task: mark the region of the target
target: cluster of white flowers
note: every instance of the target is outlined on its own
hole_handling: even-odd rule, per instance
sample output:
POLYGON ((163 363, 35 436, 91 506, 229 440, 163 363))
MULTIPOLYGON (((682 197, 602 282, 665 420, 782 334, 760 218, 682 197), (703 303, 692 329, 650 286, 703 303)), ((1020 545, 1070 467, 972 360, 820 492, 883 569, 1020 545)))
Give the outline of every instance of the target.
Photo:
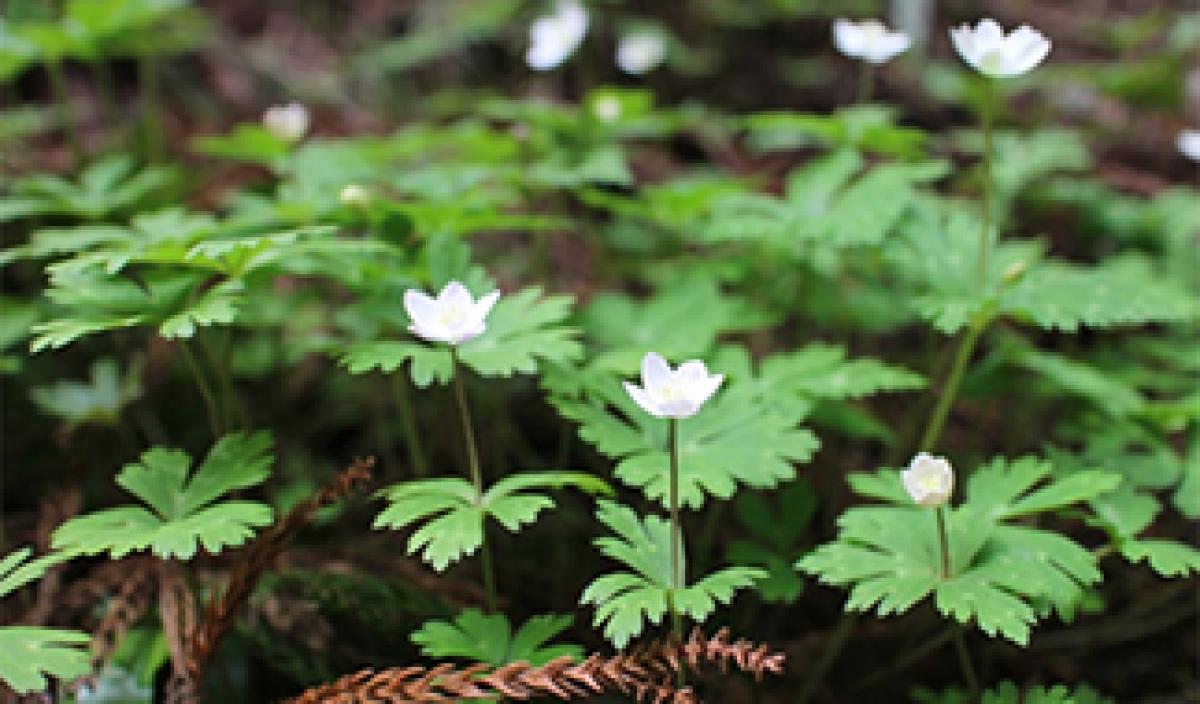
POLYGON ((293 102, 285 105, 273 106, 265 111, 262 118, 262 124, 271 133, 282 140, 288 142, 294 142, 304 137, 310 127, 310 116, 304 105, 293 102))

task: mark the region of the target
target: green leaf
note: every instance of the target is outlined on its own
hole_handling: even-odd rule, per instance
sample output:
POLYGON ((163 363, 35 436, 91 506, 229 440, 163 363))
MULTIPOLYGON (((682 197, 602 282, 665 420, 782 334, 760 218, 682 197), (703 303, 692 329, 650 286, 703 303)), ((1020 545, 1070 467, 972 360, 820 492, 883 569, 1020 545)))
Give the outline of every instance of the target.
POLYGON ((562 324, 571 315, 573 298, 565 295, 555 295, 543 297, 540 288, 532 287, 502 297, 488 316, 486 332, 460 346, 460 359, 480 375, 490 377, 498 376, 507 377, 519 373, 532 374, 538 371, 539 364, 550 362, 562 364, 582 357, 583 348, 577 340, 578 330, 562 324))
MULTIPOLYGON (((796 427, 800 419, 762 398, 760 388, 755 382, 734 383, 723 389, 694 416, 679 423, 679 496, 681 505, 701 509, 708 495, 729 499, 739 484, 768 489, 795 476, 794 463, 807 462, 819 444, 810 430, 796 427)), ((581 399, 555 394, 550 399, 562 415, 580 423, 579 436, 596 446, 602 454, 619 460, 614 472, 623 482, 642 489, 648 497, 666 505, 669 456, 666 448, 667 422, 650 417, 633 402, 614 377, 603 376, 585 386, 581 399)))
POLYGON ((129 155, 115 154, 89 165, 81 172, 77 182, 73 183, 54 175, 36 174, 13 179, 10 189, 12 196, 2 201, 0 222, 9 219, 48 214, 67 215, 86 220, 103 220, 115 214, 135 208, 172 186, 179 176, 173 168, 153 166, 137 171, 133 160, 129 155))
POLYGON ((742 492, 737 496, 734 506, 739 523, 745 528, 750 538, 733 540, 726 548, 726 558, 731 563, 762 568, 768 575, 755 583, 755 588, 765 601, 788 604, 795 603, 803 589, 803 582, 792 567, 801 551, 797 543, 809 527, 817 506, 817 498, 811 484, 801 478, 772 492, 775 502, 770 502, 764 494, 757 492, 742 492))
POLYGON ((544 494, 528 493, 530 489, 548 489, 574 486, 586 492, 611 493, 611 489, 602 481, 591 475, 575 472, 530 472, 511 475, 499 481, 477 498, 473 486, 460 478, 441 478, 400 483, 379 492, 390 504, 374 519, 373 528, 403 529, 420 524, 408 541, 408 554, 420 553, 422 559, 440 572, 453 563, 474 553, 482 544, 484 518, 490 516, 512 533, 535 521, 542 510, 554 507, 554 501, 544 494))
MULTIPOLYGON (((699 622, 703 622, 719 604, 728 604, 736 593, 768 575, 763 570, 749 567, 732 567, 718 571, 688 585, 674 586, 670 577, 670 524, 654 514, 640 518, 630 509, 610 501, 600 501, 596 518, 616 533, 615 537, 604 536, 593 541, 602 553, 630 568, 634 572, 613 572, 594 579, 581 594, 580 603, 596 605, 594 625, 603 625, 605 635, 617 649, 623 650, 631 639, 643 631, 647 623, 660 623, 669 606, 699 622)), ((686 549, 681 542, 680 570, 686 575, 686 549)))
POLYGON ((23 548, 14 551, 0 559, 0 596, 5 596, 28 584, 37 580, 51 567, 72 558, 72 554, 60 552, 52 553, 33 560, 28 559, 32 554, 32 548, 23 548))
POLYGON ((1145 560, 1154 572, 1165 578, 1186 577, 1191 574, 1200 573, 1200 552, 1186 544, 1170 540, 1146 538, 1144 539, 1126 540, 1120 544, 1120 553, 1131 562, 1136 563, 1145 560))
POLYGON ((231 132, 225 135, 206 135, 195 138, 192 142, 192 149, 200 154, 261 164, 272 166, 290 152, 291 143, 275 135, 260 124, 254 123, 236 125, 231 132))
POLYGON ((569 616, 550 615, 534 616, 522 625, 514 635, 506 616, 502 614, 487 615, 475 608, 460 612, 451 622, 436 620, 427 622, 411 636, 412 641, 420 646, 423 655, 433 658, 459 657, 499 667, 514 662, 525 662, 538 667, 563 656, 579 659, 583 652, 582 647, 572 644, 546 645, 570 626, 573 619, 569 616))
POLYGON ((983 631, 1024 645, 1046 602, 1060 613, 1069 613, 1079 601, 1083 587, 1100 582, 1101 576, 1091 552, 1064 536, 1049 530, 1007 521, 1054 510, 1104 494, 1114 488, 1120 477, 1097 471, 1078 471, 1039 487, 1050 475, 1050 464, 1028 457, 1009 462, 999 457, 970 475, 964 505, 945 510, 950 561, 950 577, 943 578, 934 511, 914 505, 900 486, 898 472, 887 470, 851 478, 855 492, 888 501, 894 505, 850 508, 840 516, 838 541, 821 546, 798 562, 796 568, 824 582, 851 588, 846 610, 874 610, 880 615, 902 613, 932 595, 938 611, 962 623, 973 621, 983 631))
POLYGON ((46 690, 49 685, 46 677, 54 677, 69 681, 87 674, 91 671, 90 655, 87 649, 91 637, 81 632, 47 628, 11 626, 0 628, 0 679, 18 694, 29 694, 46 690))
POLYGON ((350 346, 341 359, 341 364, 354 374, 364 373, 377 369, 385 373, 391 373, 410 361, 409 375, 414 384, 422 389, 434 382, 447 383, 453 376, 453 360, 449 350, 444 347, 433 347, 417 343, 381 341, 358 343, 350 346))
POLYGON ((107 509, 71 519, 58 528, 53 535, 53 544, 58 549, 93 554, 106 553, 115 558, 146 549, 163 558, 191 559, 199 546, 214 555, 225 548, 240 545, 253 536, 254 529, 272 523, 272 510, 264 503, 242 500, 215 501, 229 492, 257 485, 267 478, 273 459, 270 454, 271 438, 265 431, 251 434, 238 433, 225 436, 215 444, 202 464, 189 478, 190 457, 182 451, 156 447, 142 453, 141 462, 125 465, 116 482, 150 507, 132 505, 107 509))

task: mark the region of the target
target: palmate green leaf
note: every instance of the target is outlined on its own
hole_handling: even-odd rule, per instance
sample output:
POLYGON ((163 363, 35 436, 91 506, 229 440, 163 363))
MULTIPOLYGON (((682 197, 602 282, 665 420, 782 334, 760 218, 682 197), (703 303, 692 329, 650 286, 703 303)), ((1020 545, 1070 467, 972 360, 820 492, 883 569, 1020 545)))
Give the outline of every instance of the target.
POLYGON ((1005 358, 1019 366, 1039 375, 1059 390, 1064 390, 1087 400, 1111 416, 1123 417, 1135 414, 1145 408, 1147 401, 1137 389, 1120 378, 1083 362, 1050 352, 1036 349, 1026 343, 1013 340, 1005 345, 1005 358))
POLYGON ((392 373, 409 362, 409 376, 417 387, 424 388, 434 382, 447 383, 453 376, 453 359, 448 348, 434 347, 414 342, 400 342, 382 341, 352 344, 339 361, 353 374, 359 374, 378 369, 384 373, 392 373))
POLYGON ((1134 564, 1145 560, 1153 571, 1163 577, 1186 577, 1192 574, 1200 573, 1200 551, 1184 543, 1163 539, 1146 538, 1125 540, 1120 544, 1120 554, 1134 564))
POLYGON ((32 548, 23 548, 16 550, 0 559, 0 597, 5 596, 30 583, 40 579, 49 568, 73 558, 72 553, 60 552, 54 552, 32 560, 29 559, 33 553, 32 548))
MULTIPOLYGON (((766 489, 795 477, 794 463, 807 462, 819 445, 811 431, 797 427, 801 418, 794 416, 795 405, 779 408, 763 398, 756 383, 732 383, 717 394, 695 416, 679 423, 679 496, 681 505, 700 509, 709 495, 729 499, 739 484, 766 489)), ((603 374, 586 388, 580 397, 556 394, 549 400, 565 417, 580 423, 579 435, 607 456, 619 460, 614 472, 623 482, 642 489, 648 498, 667 504, 668 485, 667 421, 650 417, 635 405, 616 379, 603 374)))
POLYGON ((91 639, 87 634, 75 631, 37 627, 8 626, 0 628, 0 681, 6 684, 19 695, 47 690, 48 684, 47 677, 53 677, 69 680, 88 674, 91 670, 91 658, 87 648, 91 639))
MULTIPOLYGON (((630 568, 634 572, 614 572, 596 578, 584 589, 579 603, 595 605, 594 625, 604 625, 604 633, 617 649, 624 649, 630 640, 640 634, 648 623, 658 624, 672 605, 682 615, 688 616, 697 622, 703 622, 719 604, 728 604, 736 592, 767 576, 763 570, 749 567, 730 567, 711 574, 686 586, 674 587, 670 578, 670 524, 656 515, 640 518, 630 509, 610 501, 600 501, 597 518, 616 533, 616 537, 603 536, 593 541, 602 553, 630 568)), ((681 570, 686 574, 686 549, 681 542, 681 570)))
POLYGON ((1091 267, 1055 261, 1046 262, 1032 269, 1005 293, 1001 309, 1019 320, 1026 320, 1046 329, 1074 332, 1081 326, 1098 328, 1159 322, 1181 322, 1195 319, 1200 313, 1200 305, 1195 296, 1173 280, 1156 274, 1148 261, 1136 255, 1123 255, 1091 267))
POLYGON ((461 361, 481 375, 487 377, 507 377, 519 373, 532 374, 538 371, 539 364, 549 362, 562 364, 576 360, 583 355, 583 347, 577 340, 578 330, 563 324, 572 312, 573 297, 565 295, 542 296, 541 288, 530 287, 502 297, 488 316, 486 332, 460 346, 459 353, 461 361))
POLYGON ((1051 465, 1033 457, 1009 462, 999 457, 970 475, 964 504, 946 511, 951 577, 942 578, 934 512, 912 504, 901 486, 898 472, 888 470, 853 477, 851 483, 857 493, 891 502, 890 506, 854 507, 841 514, 838 541, 821 546, 798 562, 796 568, 827 583, 851 588, 846 610, 874 610, 881 615, 904 612, 931 595, 940 613, 962 623, 973 622, 986 634, 999 634, 1020 644, 1027 643, 1031 627, 1041 615, 1040 604, 1047 603, 1061 613, 1069 613, 1079 599, 1083 587, 1100 582, 1101 576, 1090 551, 1054 531, 1006 521, 1058 509, 1111 492, 1120 478, 1105 472, 1085 471, 1048 481, 1051 465))
POLYGON ((537 667, 559 657, 568 656, 577 660, 583 653, 582 647, 572 644, 547 645, 551 640, 571 626, 572 617, 562 615, 544 615, 531 617, 514 634, 506 616, 502 614, 485 614, 477 609, 468 609, 461 612, 451 621, 434 620, 426 622, 410 639, 419 646, 423 655, 433 658, 459 657, 499 667, 514 662, 526 662, 537 667))
POLYGON ((116 559, 135 551, 148 550, 162 558, 191 559, 199 546, 214 555, 226 547, 240 545, 253 536, 254 529, 272 523, 272 510, 264 503, 242 500, 215 501, 229 492, 257 485, 267 478, 273 459, 270 453, 272 442, 269 432, 237 433, 225 436, 215 444, 202 464, 189 478, 190 457, 182 451, 155 447, 143 453, 140 462, 126 465, 117 478, 117 483, 149 506, 123 506, 103 510, 71 519, 58 528, 53 535, 53 544, 58 549, 90 554, 107 553, 116 559))
MULTIPOLYGON (((490 377, 508 377, 520 373, 537 373, 540 364, 570 362, 582 356, 583 348, 577 339, 578 331, 562 323, 571 315, 572 297, 556 295, 542 297, 540 288, 531 287, 501 298, 487 318, 485 333, 459 346, 458 353, 462 363, 480 375, 490 377)), ((453 377, 454 368, 450 350, 447 346, 405 341, 371 341, 351 344, 339 361, 354 374, 377 370, 390 373, 408 363, 410 376, 415 386, 424 387, 435 381, 444 383, 453 377)))
POLYGON ((178 177, 176 170, 167 167, 153 166, 136 171, 132 157, 117 153, 92 164, 81 171, 77 182, 68 181, 56 175, 37 174, 14 179, 9 188, 10 195, 3 200, 5 207, 0 207, 0 221, 34 215, 58 214, 72 216, 85 220, 100 220, 117 213, 131 209, 172 185, 178 177))
POLYGON ((802 396, 834 400, 855 399, 886 391, 905 391, 925 388, 925 379, 915 372, 872 358, 847 359, 844 346, 816 342, 806 345, 793 351, 773 355, 762 361, 760 377, 773 387, 787 390, 802 396))
POLYGON ((403 529, 420 524, 410 537, 406 548, 409 554, 420 553, 422 559, 440 572, 453 563, 474 553, 482 545, 484 517, 491 517, 512 533, 535 521, 542 510, 554 507, 554 501, 544 494, 528 492, 532 489, 550 489, 573 486, 586 492, 603 494, 612 493, 607 484, 592 475, 576 472, 529 472, 509 476, 494 484, 478 498, 468 481, 456 478, 441 478, 400 483, 379 492, 390 504, 374 519, 373 528, 403 529))
POLYGON ((767 576, 756 582, 755 588, 766 602, 793 604, 803 590, 803 580, 795 573, 794 564, 800 553, 798 541, 808 528, 817 507, 817 497, 811 485, 805 479, 799 479, 771 492, 777 502, 769 502, 766 496, 757 492, 742 492, 736 498, 734 506, 739 523, 746 529, 750 537, 732 541, 726 548, 726 559, 733 564, 759 567, 766 571, 767 576))
POLYGON ((199 154, 272 166, 289 153, 291 144, 268 130, 259 123, 244 123, 236 126, 228 134, 199 136, 192 141, 192 149, 199 154))
POLYGON ((55 305, 55 316, 31 329, 35 335, 30 344, 31 352, 64 347, 81 338, 103 331, 155 324, 161 336, 171 338, 191 337, 198 327, 232 323, 236 318, 245 288, 239 281, 225 280, 204 289, 207 277, 191 272, 163 272, 149 272, 135 281, 92 272, 58 276, 46 295, 55 305))
POLYGON ((644 301, 619 293, 603 292, 594 296, 580 315, 586 336, 602 348, 598 364, 610 370, 636 374, 643 354, 651 348, 673 360, 707 356, 719 334, 759 327, 768 320, 741 297, 724 294, 712 278, 705 276, 690 276, 659 289, 654 296, 644 301))

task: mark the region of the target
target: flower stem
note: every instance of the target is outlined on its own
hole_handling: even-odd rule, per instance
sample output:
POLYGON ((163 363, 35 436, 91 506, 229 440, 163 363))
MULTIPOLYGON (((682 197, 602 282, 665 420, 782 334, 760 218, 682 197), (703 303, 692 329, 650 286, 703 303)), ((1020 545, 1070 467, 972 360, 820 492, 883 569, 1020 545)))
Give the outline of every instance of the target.
POLYGON ((950 372, 943 386, 936 405, 920 441, 918 451, 931 451, 941 435, 950 408, 956 396, 966 368, 979 337, 990 321, 991 317, 990 305, 976 314, 960 344, 950 372))
POLYGON ((394 401, 401 418, 402 430, 405 439, 406 449, 411 467, 415 476, 423 478, 428 475, 428 469, 416 421, 408 385, 409 381, 398 374, 392 374, 392 386, 394 401))
POLYGON ((869 103, 873 97, 875 78, 875 66, 871 62, 865 61, 860 61, 860 67, 858 93, 858 98, 857 103, 861 105, 869 103))
POLYGON ((989 257, 993 244, 991 234, 993 227, 992 201, 994 188, 993 179, 993 158, 992 115, 994 107, 994 97, 992 81, 988 79, 985 84, 985 93, 984 104, 981 111, 981 119, 983 142, 982 148, 983 174, 983 182, 981 198, 981 230, 977 277, 981 296, 987 293, 989 257))
POLYGON ((160 106, 158 69, 153 55, 147 51, 138 56, 138 70, 139 82, 142 94, 142 130, 144 153, 147 161, 153 163, 160 159, 162 142, 162 122, 160 106))
MULTIPOLYGON (((467 405, 462 377, 466 369, 460 364, 456 348, 451 347, 453 362, 453 386, 462 424, 468 457, 468 464, 477 506, 482 506, 483 498, 483 485, 476 441, 469 410, 467 405)), ((481 528, 482 539, 481 548, 481 557, 486 606, 489 612, 496 612, 496 597, 495 580, 490 549, 486 533, 486 521, 481 528)), ((485 521, 482 513, 480 520, 485 521)))
POLYGON ((951 575, 951 571, 948 536, 945 523, 944 510, 944 506, 936 506, 935 511, 939 542, 941 562, 941 573, 942 579, 949 579, 951 575))
POLYGON ((965 642, 961 624, 958 624, 953 627, 955 649, 958 655, 965 682, 970 692, 970 701, 977 701, 979 696, 980 688, 965 642))
POLYGON ((186 341, 180 340, 180 346, 185 360, 203 400, 214 439, 219 438, 222 434, 222 430, 215 397, 201 370, 197 359, 186 341))
POLYGON ((61 127, 65 133, 75 167, 79 167, 83 160, 83 152, 78 130, 78 125, 71 103, 65 73, 60 59, 56 58, 46 63, 46 68, 61 127))
MULTIPOLYGON (((670 588, 672 592, 682 587, 684 582, 682 572, 682 559, 680 542, 681 532, 678 501, 678 419, 670 418, 668 428, 668 438, 670 461, 669 490, 669 504, 671 529, 670 544, 670 588)), ((671 611, 673 635, 682 638, 682 625, 680 617, 672 600, 670 607, 671 611)))
POLYGON ((802 686, 796 699, 796 704, 805 704, 812 699, 822 681, 844 647, 858 620, 858 614, 851 612, 845 612, 836 628, 830 635, 820 656, 809 672, 802 686))

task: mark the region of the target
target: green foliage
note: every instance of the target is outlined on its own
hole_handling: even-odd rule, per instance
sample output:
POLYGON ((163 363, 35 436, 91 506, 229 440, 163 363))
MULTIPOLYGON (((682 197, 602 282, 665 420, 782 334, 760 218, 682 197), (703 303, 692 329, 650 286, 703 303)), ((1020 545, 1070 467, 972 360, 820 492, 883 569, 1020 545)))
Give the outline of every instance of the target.
MULTIPOLYGON (((1049 686, 1032 686, 1023 690, 1016 684, 1010 681, 1005 681, 983 692, 979 701, 983 704, 1113 704, 1115 700, 1101 695, 1089 685, 1082 684, 1072 687, 1061 684, 1049 686)), ((922 704, 968 704, 972 701, 970 693, 960 688, 952 688, 938 692, 919 688, 913 692, 913 700, 922 704)))
POLYGON ((571 626, 571 616, 550 615, 534 616, 527 621, 514 633, 507 617, 502 614, 485 614, 476 608, 460 612, 452 621, 433 620, 427 622, 410 637, 420 646, 423 655, 433 658, 459 657, 499 667, 514 662, 526 662, 538 667, 559 657, 568 656, 577 660, 584 652, 580 646, 572 644, 549 645, 549 642, 571 626))
MULTIPOLYGON (((658 624, 670 609, 702 623, 719 604, 729 604, 736 591, 753 585, 756 580, 767 577, 767 572, 757 568, 740 566, 726 568, 689 584, 675 585, 670 574, 670 524, 654 514, 639 518, 631 509, 609 501, 601 501, 596 515, 597 519, 616 533, 615 537, 601 537, 593 541, 601 552, 632 570, 608 573, 593 580, 580 596, 580 602, 596 606, 595 625, 604 625, 604 634, 618 650, 623 650, 631 639, 642 633, 648 623, 658 624)), ((681 557, 681 571, 686 575, 686 560, 681 557)))
MULTIPOLYGON (((540 288, 531 287, 501 298, 487 318, 487 329, 483 334, 459 346, 458 355, 461 362, 482 376, 499 377, 536 373, 540 364, 570 362, 582 356, 582 347, 576 339, 577 329, 562 324, 571 313, 572 297, 562 295, 542 296, 540 288)), ((424 387, 435 381, 443 383, 452 378, 454 372, 451 354, 447 347, 396 341, 374 341, 352 344, 340 360, 352 373, 357 374, 377 369, 389 374, 409 362, 409 375, 415 385, 424 387)), ((402 318, 402 309, 395 314, 402 318)))
POLYGON ((873 609, 881 616, 905 612, 932 594, 938 612, 961 623, 972 621, 989 636, 999 634, 1019 644, 1027 643, 1031 626, 1039 619, 1039 603, 1050 603, 1060 614, 1069 612, 1080 597, 1082 587, 1100 582, 1101 575, 1090 552, 1070 539, 1051 530, 1012 521, 1061 508, 1105 494, 1117 486, 1119 476, 1097 471, 1081 471, 1062 478, 1050 479, 1051 465, 1030 456, 1010 462, 999 458, 976 470, 968 480, 965 503, 946 512, 951 571, 950 577, 942 578, 933 511, 913 505, 900 483, 898 472, 890 470, 850 476, 855 493, 887 501, 892 505, 850 508, 840 516, 838 541, 820 547, 797 563, 797 568, 829 584, 851 587, 846 610, 865 611, 873 609))
MULTIPOLYGON (((797 427, 800 417, 795 406, 781 407, 762 397, 758 383, 734 381, 724 388, 693 417, 679 424, 679 499, 682 506, 700 509, 710 495, 724 499, 730 498, 739 484, 757 488, 769 488, 795 477, 793 463, 806 462, 817 448, 817 439, 809 430, 797 427)), ((643 491, 647 497, 666 505, 669 456, 667 449, 667 423, 640 410, 615 378, 606 374, 576 373, 547 381, 552 388, 551 401, 563 416, 580 423, 579 435, 606 456, 618 460, 614 473, 620 480, 643 491)))
POLYGON ((270 452, 272 440, 267 432, 237 433, 222 437, 212 448, 199 468, 189 476, 190 458, 184 451, 155 447, 143 453, 140 462, 126 465, 117 477, 117 483, 145 503, 150 508, 134 505, 107 509, 71 519, 58 528, 53 535, 53 544, 59 549, 90 554, 107 553, 115 559, 136 551, 149 550, 160 558, 190 560, 201 545, 208 553, 216 554, 226 547, 238 546, 253 536, 254 529, 272 523, 272 511, 266 504, 245 500, 217 500, 227 493, 260 484, 268 477, 273 459, 270 452))
POLYGON ((495 483, 479 497, 468 481, 456 478, 441 478, 400 483, 379 492, 390 504, 374 519, 374 528, 402 529, 423 523, 410 537, 407 547, 408 554, 421 553, 421 558, 439 572, 445 570, 450 564, 474 553, 483 542, 484 518, 490 517, 512 533, 535 521, 542 511, 555 505, 547 495, 528 491, 573 486, 589 493, 610 493, 611 489, 601 480, 589 474, 576 472, 530 472, 511 475, 495 483))
POLYGON ((819 501, 813 487, 802 478, 777 489, 777 500, 773 502, 756 492, 743 492, 737 496, 734 506, 739 523, 746 529, 750 537, 733 541, 728 544, 725 555, 732 564, 758 566, 766 571, 766 576, 756 581, 754 587, 766 602, 789 604, 796 602, 803 590, 803 580, 795 573, 794 564, 799 556, 798 542, 809 529, 819 501))
POLYGON ((0 199, 0 222, 49 215, 63 215, 90 221, 98 221, 145 204, 152 198, 161 194, 175 183, 178 177, 177 172, 169 167, 151 166, 137 171, 134 159, 128 155, 116 154, 100 160, 81 171, 76 183, 52 174, 38 174, 20 177, 10 182, 6 196, 0 199))
MULTIPOLYGON (((90 657, 86 648, 91 638, 86 634, 74 631, 38 627, 0 626, 0 679, 20 695, 45 690, 47 686, 46 676, 68 679, 79 677, 90 671, 90 657)), ((0 596, 5 596, 30 583, 40 579, 47 569, 69 558, 68 554, 54 553, 29 561, 32 550, 24 547, 0 559, 0 596)))

